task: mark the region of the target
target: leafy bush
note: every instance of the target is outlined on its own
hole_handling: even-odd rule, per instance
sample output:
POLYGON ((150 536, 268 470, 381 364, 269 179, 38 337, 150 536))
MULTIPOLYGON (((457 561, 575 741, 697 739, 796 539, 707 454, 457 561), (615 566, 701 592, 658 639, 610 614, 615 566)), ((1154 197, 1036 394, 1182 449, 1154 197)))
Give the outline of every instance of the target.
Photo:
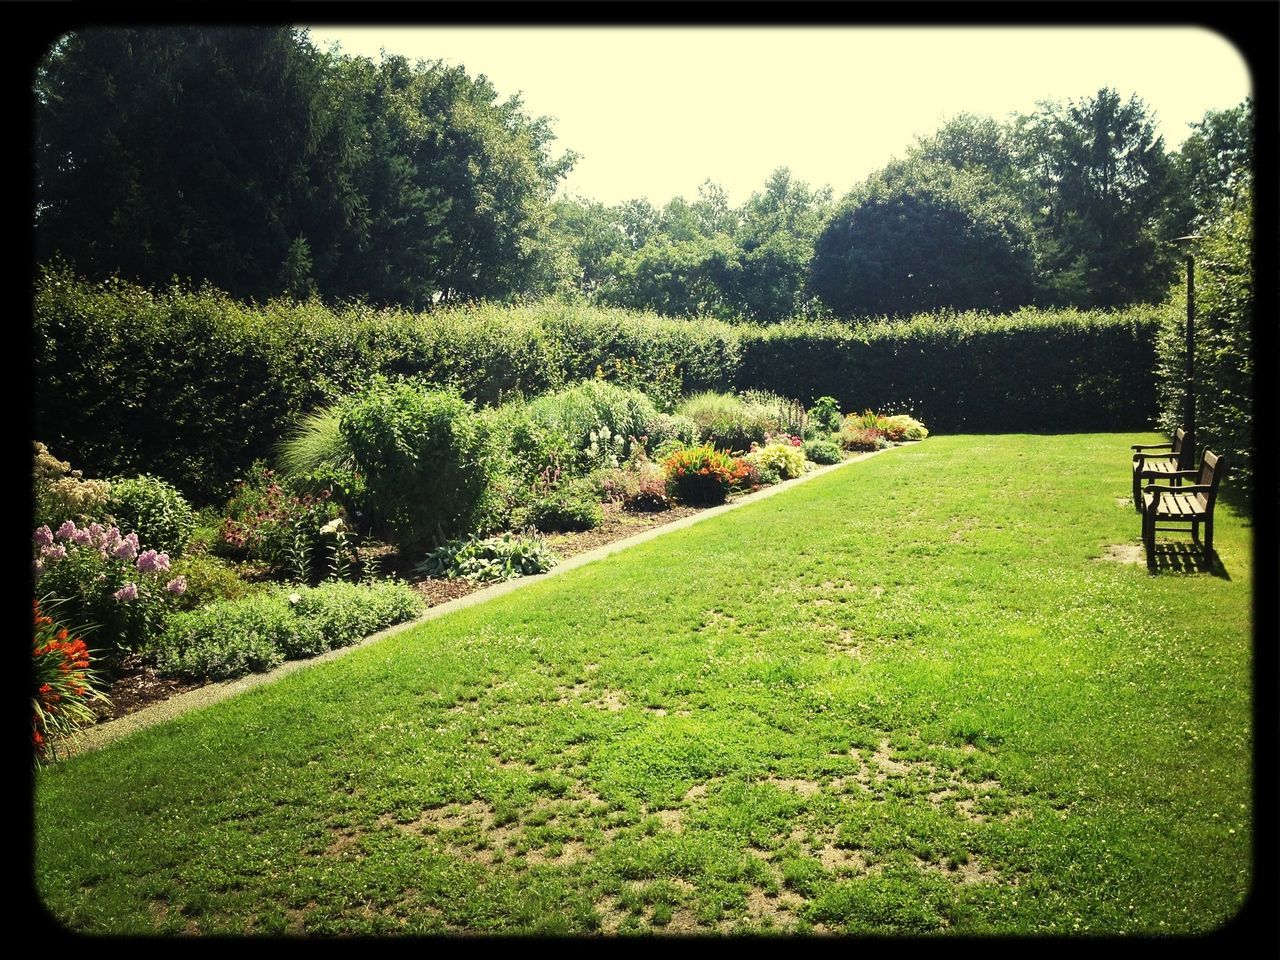
POLYGON ((658 419, 658 413, 652 401, 643 392, 618 386, 603 380, 586 380, 574 386, 536 398, 528 403, 530 415, 566 438, 572 450, 578 453, 572 464, 582 473, 600 465, 600 458, 611 454, 619 459, 629 454, 633 445, 658 419), (601 441, 612 447, 615 436, 620 441, 618 449, 600 452, 601 441), (595 456, 586 452, 594 446, 596 450, 595 456))
POLYGON ((669 509, 670 499, 667 493, 665 476, 661 467, 646 459, 618 468, 601 471, 592 477, 599 495, 605 500, 621 503, 625 510, 640 512, 653 512, 669 509))
POLYGON ((767 409, 745 403, 742 398, 733 394, 705 391, 686 398, 678 407, 677 412, 693 421, 704 443, 727 450, 747 450, 752 442, 762 442, 765 434, 777 426, 767 409))
POLYGON ((46 525, 56 528, 67 520, 84 523, 97 519, 103 519, 105 507, 110 491, 110 484, 103 480, 83 480, 81 471, 71 469, 69 463, 57 460, 43 443, 35 442, 32 473, 35 525, 46 525))
POLYGON ((195 514, 181 493, 169 483, 150 475, 140 475, 134 478, 116 478, 111 481, 111 488, 105 506, 110 518, 122 531, 136 533, 140 541, 177 557, 186 549, 195 527, 195 514))
POLYGON ((311 579, 324 565, 327 559, 325 539, 320 530, 340 515, 340 508, 332 500, 326 488, 317 495, 293 493, 281 482, 275 473, 259 462, 254 464, 247 478, 239 484, 226 509, 227 515, 222 526, 220 548, 234 555, 266 563, 276 572, 286 574, 300 582, 311 579))
POLYGON ((723 502, 737 483, 747 476, 748 466, 745 462, 708 445, 699 447, 677 450, 662 461, 669 495, 689 504, 714 504, 723 502))
POLYGON ((804 455, 807 459, 816 463, 828 465, 843 462, 843 454, 838 443, 834 441, 822 439, 805 441, 803 448, 804 455))
POLYGON ((50 617, 38 599, 34 604, 32 683, 32 743, 36 764, 43 764, 55 759, 58 740, 96 721, 91 702, 111 702, 98 687, 99 679, 90 666, 90 655, 84 640, 50 617))
POLYGON ((177 599, 186 589, 184 577, 171 575, 169 555, 141 547, 136 534, 122 535, 117 527, 104 528, 95 522, 82 530, 66 520, 55 533, 46 526, 38 527, 33 536, 35 550, 34 571, 37 590, 61 605, 60 611, 68 621, 94 627, 94 649, 107 665, 114 666, 124 653, 141 648, 161 630, 177 599))
POLYGON ((805 456, 803 449, 790 443, 771 442, 763 446, 756 446, 743 458, 749 463, 753 464, 762 471, 769 470, 786 479, 793 479, 802 475, 805 471, 805 456))
POLYGON ((560 483, 535 495, 528 505, 516 514, 520 525, 531 525, 541 531, 574 531, 591 529, 603 523, 604 517, 601 505, 597 500, 594 486, 589 479, 578 479, 560 483))
POLYGON ((677 441, 687 444, 698 444, 700 437, 697 424, 689 417, 678 414, 659 413, 645 425, 645 436, 648 449, 655 450, 663 444, 673 441, 677 441))
MULTIPOLYGON (((1195 288, 1196 306, 1194 372, 1195 377, 1197 445, 1228 456, 1230 472, 1223 494, 1247 502, 1255 489, 1254 444, 1254 362, 1252 334, 1256 307, 1252 257, 1253 187, 1246 182, 1216 222, 1204 230, 1205 237, 1196 258, 1195 288)), ((1176 287, 1157 340, 1160 411, 1157 423, 1170 436, 1184 421, 1186 299, 1184 281, 1176 287)))
POLYGON ((929 431, 922 423, 909 415, 901 414, 884 418, 887 429, 887 435, 894 440, 922 440, 928 436, 929 431))
POLYGON ((407 383, 391 384, 381 382, 343 404, 340 425, 365 481, 374 516, 403 550, 416 551, 456 533, 472 529, 480 518, 490 477, 485 438, 471 404, 452 392, 426 391, 407 383))
POLYGON ((308 656, 351 643, 379 629, 415 616, 422 608, 422 600, 406 584, 390 580, 372 586, 330 582, 316 587, 274 587, 267 591, 237 600, 224 600, 174 617, 151 652, 162 675, 217 680, 270 669, 289 658, 308 656))
POLYGON ((481 539, 475 537, 447 542, 428 554, 415 570, 425 576, 468 579, 479 582, 497 582, 544 572, 556 564, 558 559, 539 535, 505 533, 500 536, 481 539))
POLYGON ((832 396, 823 396, 818 398, 808 412, 809 423, 815 428, 828 433, 838 432, 841 424, 841 417, 838 402, 832 396))
POLYGON ((190 610, 218 600, 243 598, 258 589, 256 585, 250 583, 238 576, 233 566, 218 557, 203 552, 190 554, 172 562, 170 573, 175 577, 183 577, 187 587, 177 600, 175 606, 177 610, 190 610))
POLYGON ((881 431, 875 428, 865 428, 847 420, 842 428, 839 437, 840 444, 845 450, 867 452, 884 448, 882 442, 886 439, 881 431))

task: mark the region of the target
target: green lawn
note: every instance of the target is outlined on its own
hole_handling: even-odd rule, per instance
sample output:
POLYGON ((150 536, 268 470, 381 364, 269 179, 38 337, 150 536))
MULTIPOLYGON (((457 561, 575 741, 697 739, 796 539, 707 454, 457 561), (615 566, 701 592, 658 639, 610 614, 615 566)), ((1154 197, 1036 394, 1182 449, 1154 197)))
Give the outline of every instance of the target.
POLYGON ((771 498, 404 633, 40 773, 37 782, 36 890, 55 916, 78 931, 282 933, 827 931, 844 933, 1181 932, 1210 930, 1234 915, 1251 888, 1251 532, 1241 518, 1220 509, 1216 537, 1222 573, 1148 572, 1145 566, 1098 559, 1112 545, 1138 545, 1140 527, 1129 497, 1128 435, 935 437, 844 468, 771 498))

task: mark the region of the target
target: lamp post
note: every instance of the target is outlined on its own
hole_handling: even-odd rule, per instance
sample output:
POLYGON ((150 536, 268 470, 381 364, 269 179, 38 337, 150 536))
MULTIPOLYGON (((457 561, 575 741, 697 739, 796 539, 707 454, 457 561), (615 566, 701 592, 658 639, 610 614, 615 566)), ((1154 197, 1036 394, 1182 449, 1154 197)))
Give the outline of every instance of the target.
POLYGON ((1194 258, 1201 236, 1193 234, 1176 238, 1174 242, 1182 249, 1186 267, 1186 291, 1187 305, 1184 401, 1183 420, 1185 435, 1181 450, 1180 467, 1185 470, 1194 469, 1197 461, 1197 454, 1195 422, 1194 361, 1195 294, 1194 287, 1194 258))

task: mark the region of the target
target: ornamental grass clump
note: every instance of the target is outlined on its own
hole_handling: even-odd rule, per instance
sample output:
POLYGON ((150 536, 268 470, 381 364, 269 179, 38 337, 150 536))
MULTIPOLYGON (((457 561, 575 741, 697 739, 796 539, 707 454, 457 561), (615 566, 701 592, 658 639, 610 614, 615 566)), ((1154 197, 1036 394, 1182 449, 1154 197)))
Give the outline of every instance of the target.
POLYGON ((110 701, 97 686, 99 679, 90 666, 90 656, 86 643, 46 613, 39 599, 33 602, 34 621, 33 644, 32 745, 37 765, 56 760, 58 742, 75 731, 94 722, 96 718, 91 704, 97 702, 109 705, 110 701))
POLYGON ((725 451, 719 451, 708 445, 674 451, 662 461, 668 494, 685 503, 694 505, 717 504, 725 501, 730 493, 750 472, 749 464, 725 451))
POLYGON ((55 532, 46 525, 37 528, 33 535, 34 552, 33 570, 38 590, 64 605, 61 609, 69 621, 95 625, 94 652, 109 666, 114 666, 125 653, 141 648, 164 627, 166 619, 187 587, 184 576, 171 576, 169 555, 140 545, 137 534, 122 535, 119 529, 94 523, 83 529, 68 519, 55 532))

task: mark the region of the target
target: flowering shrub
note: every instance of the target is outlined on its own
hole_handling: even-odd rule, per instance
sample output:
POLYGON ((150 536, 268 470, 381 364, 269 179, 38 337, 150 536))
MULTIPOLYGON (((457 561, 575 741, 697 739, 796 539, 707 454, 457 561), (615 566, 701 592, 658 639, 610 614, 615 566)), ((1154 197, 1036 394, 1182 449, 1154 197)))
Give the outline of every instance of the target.
POLYGON ((279 572, 286 570, 300 580, 308 579, 312 570, 326 561, 327 543, 320 531, 340 514, 340 508, 331 498, 327 488, 316 494, 296 495, 278 481, 274 472, 258 463, 251 470, 247 479, 239 483, 227 509, 220 536, 223 547, 233 555, 266 563, 279 572))
POLYGON ((195 527, 194 511, 176 488, 155 476, 141 475, 135 478, 117 478, 112 481, 105 507, 112 521, 122 530, 134 533, 143 541, 176 557, 181 555, 190 539, 195 527))
POLYGON ((711 504, 723 502, 734 487, 747 477, 749 470, 748 464, 726 452, 705 445, 676 451, 665 458, 662 463, 669 495, 689 504, 711 504))
POLYGON ((808 412, 809 422, 814 429, 830 433, 836 432, 840 429, 841 419, 838 402, 833 396, 823 396, 818 398, 808 412))
POLYGON ((69 619, 96 626, 95 649, 112 664, 122 653, 140 648, 163 627, 166 617, 187 587, 183 576, 171 576, 169 555, 141 547, 136 534, 122 535, 117 527, 104 528, 96 522, 81 530, 69 519, 54 532, 47 526, 39 526, 32 537, 36 555, 33 565, 37 587, 65 605, 69 619))
POLYGON ((33 475, 35 525, 49 525, 55 528, 68 519, 81 522, 102 518, 105 505, 112 486, 104 480, 82 480, 80 471, 71 469, 69 463, 57 460, 43 443, 34 442, 33 475))
POLYGON ((36 763, 44 763, 54 759, 57 740, 94 721, 94 714, 90 706, 93 701, 110 702, 96 686, 97 677, 89 667, 90 657, 85 642, 42 611, 41 602, 37 599, 34 603, 32 722, 32 742, 36 763))
POLYGON ((789 441, 799 438, 787 438, 785 442, 774 441, 764 446, 754 445, 752 451, 745 456, 746 461, 762 469, 766 468, 773 469, 781 478, 792 479, 801 476, 805 470, 805 456, 800 443, 793 444, 789 441))
POLYGON ((624 510, 649 512, 669 509, 670 499, 667 492, 665 475, 661 467, 645 459, 637 459, 626 467, 598 472, 594 477, 597 489, 604 500, 622 503, 624 510))

